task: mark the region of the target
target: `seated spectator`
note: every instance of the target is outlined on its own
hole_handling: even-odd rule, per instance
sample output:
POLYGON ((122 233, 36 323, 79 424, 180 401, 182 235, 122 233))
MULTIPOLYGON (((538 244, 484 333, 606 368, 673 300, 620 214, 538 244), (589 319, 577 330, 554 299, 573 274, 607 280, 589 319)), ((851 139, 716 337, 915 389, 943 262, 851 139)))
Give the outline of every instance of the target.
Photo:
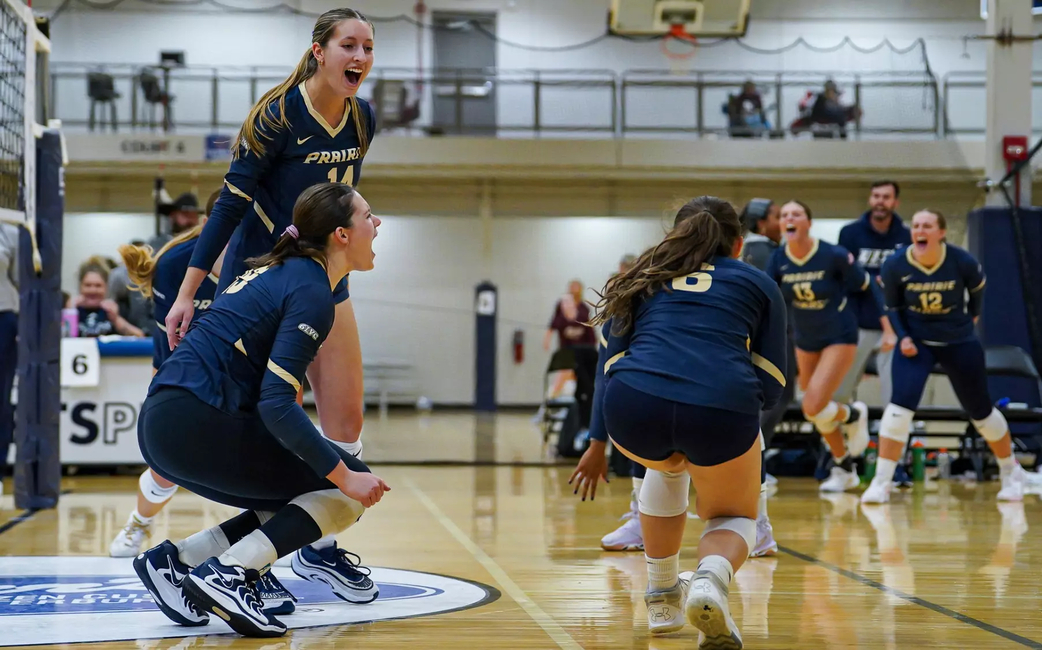
POLYGON ((170 232, 157 235, 147 242, 154 250, 158 250, 177 235, 190 229, 199 224, 200 214, 198 199, 191 192, 186 192, 177 197, 171 204, 161 204, 159 209, 161 214, 169 215, 170 232))
POLYGON ((827 80, 823 92, 818 95, 812 107, 810 116, 812 124, 836 126, 840 137, 846 138, 846 125, 860 117, 860 109, 856 106, 844 106, 840 101, 841 92, 832 80, 827 80))
POLYGON ((732 137, 758 137, 771 128, 766 116, 761 95, 752 81, 747 81, 742 87, 740 95, 731 95, 725 108, 729 118, 729 132, 732 137))
POLYGON ((73 305, 78 311, 78 329, 80 337, 97 337, 116 333, 127 336, 143 337, 145 333, 122 317, 115 302, 106 298, 110 270, 109 261, 99 256, 95 256, 90 258, 81 265, 79 271, 79 295, 73 299, 73 305))

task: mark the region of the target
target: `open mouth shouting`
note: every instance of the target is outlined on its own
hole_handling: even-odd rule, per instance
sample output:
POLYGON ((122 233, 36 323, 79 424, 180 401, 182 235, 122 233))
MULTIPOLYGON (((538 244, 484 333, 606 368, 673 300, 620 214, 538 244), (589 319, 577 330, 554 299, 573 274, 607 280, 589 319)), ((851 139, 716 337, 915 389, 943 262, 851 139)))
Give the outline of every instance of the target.
POLYGON ((922 235, 916 237, 914 241, 914 246, 916 251, 920 253, 925 252, 927 247, 928 243, 926 236, 922 235))
POLYGON ((345 72, 345 77, 348 85, 353 88, 357 88, 361 83, 363 72, 362 68, 356 67, 350 67, 345 72))

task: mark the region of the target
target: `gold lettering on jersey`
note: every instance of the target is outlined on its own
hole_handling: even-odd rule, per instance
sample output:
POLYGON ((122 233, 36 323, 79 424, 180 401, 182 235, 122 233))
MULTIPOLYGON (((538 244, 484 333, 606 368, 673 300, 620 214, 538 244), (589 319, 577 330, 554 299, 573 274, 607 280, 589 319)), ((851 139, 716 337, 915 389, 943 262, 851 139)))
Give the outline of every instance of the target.
POLYGON ((824 279, 825 275, 825 271, 812 271, 814 272, 791 273, 782 274, 782 281, 785 283, 810 282, 824 279))
POLYGON ((817 300, 805 301, 793 300, 792 303, 793 307, 802 310, 820 310, 824 309, 828 302, 828 300, 817 300))
POLYGON ((906 284, 906 290, 917 292, 931 292, 950 291, 956 289, 956 281, 927 282, 915 282, 906 284))
POLYGON ((330 164, 342 162, 349 162, 358 160, 362 157, 360 148, 356 147, 354 148, 331 151, 320 151, 308 153, 305 158, 304 164, 330 164))

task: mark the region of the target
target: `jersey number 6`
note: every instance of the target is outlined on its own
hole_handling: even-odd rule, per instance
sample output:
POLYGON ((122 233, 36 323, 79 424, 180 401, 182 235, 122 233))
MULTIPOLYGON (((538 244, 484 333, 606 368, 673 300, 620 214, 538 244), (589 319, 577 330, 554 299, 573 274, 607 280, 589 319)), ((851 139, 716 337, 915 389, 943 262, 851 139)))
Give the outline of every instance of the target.
POLYGON ((702 264, 701 271, 685 276, 674 278, 672 282, 672 288, 675 290, 698 293, 707 291, 712 286, 712 276, 704 271, 711 271, 715 270, 715 266, 708 264, 702 264), (688 282, 694 279, 694 283, 688 282))

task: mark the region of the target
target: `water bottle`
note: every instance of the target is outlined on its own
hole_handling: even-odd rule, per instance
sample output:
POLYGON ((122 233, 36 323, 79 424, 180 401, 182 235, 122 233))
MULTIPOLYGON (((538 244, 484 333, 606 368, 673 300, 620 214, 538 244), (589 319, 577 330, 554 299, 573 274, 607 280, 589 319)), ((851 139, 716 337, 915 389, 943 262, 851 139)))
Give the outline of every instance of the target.
POLYGON ((925 479, 925 449, 923 441, 917 438, 912 442, 912 478, 914 482, 923 482, 925 479))
POLYGON ((941 448, 937 457, 937 461, 938 479, 949 479, 951 475, 951 458, 946 448, 941 448))
POLYGON ((63 338, 74 338, 78 337, 78 310, 74 308, 66 308, 61 310, 61 332, 63 338))
POLYGON ((877 443, 874 441, 870 441, 865 456, 865 460, 863 472, 861 479, 862 484, 868 484, 874 477, 876 469, 877 453, 877 443))

